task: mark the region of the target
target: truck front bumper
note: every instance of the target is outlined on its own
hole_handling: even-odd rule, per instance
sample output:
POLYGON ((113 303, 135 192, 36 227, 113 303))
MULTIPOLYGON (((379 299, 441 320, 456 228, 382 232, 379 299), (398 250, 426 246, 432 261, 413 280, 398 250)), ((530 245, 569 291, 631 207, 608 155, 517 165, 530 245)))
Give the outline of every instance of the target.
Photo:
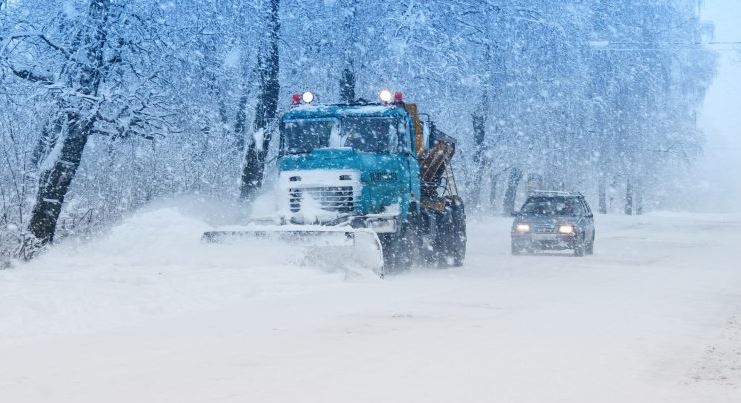
POLYGON ((309 223, 293 218, 284 221, 296 225, 313 225, 329 227, 349 227, 355 229, 369 229, 377 233, 396 233, 399 227, 399 219, 397 216, 375 215, 369 215, 365 216, 349 216, 337 217, 331 220, 321 222, 309 223))
POLYGON ((378 215, 369 215, 367 216, 358 216, 350 218, 350 225, 354 228, 365 228, 370 229, 377 233, 393 233, 397 232, 399 226, 398 223, 398 217, 394 216, 378 215))

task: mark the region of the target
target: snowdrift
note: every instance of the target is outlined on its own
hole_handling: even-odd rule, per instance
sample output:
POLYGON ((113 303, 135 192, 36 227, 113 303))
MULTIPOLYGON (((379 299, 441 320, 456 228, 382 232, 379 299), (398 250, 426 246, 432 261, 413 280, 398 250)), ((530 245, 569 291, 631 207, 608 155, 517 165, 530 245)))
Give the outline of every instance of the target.
POLYGON ((0 271, 0 342, 27 337, 63 334, 88 329, 115 327, 136 319, 195 310, 205 310, 265 294, 272 295, 300 291, 313 284, 353 281, 374 281, 376 277, 349 262, 310 257, 289 248, 282 242, 265 240, 257 242, 214 245, 201 242, 202 233, 218 224, 244 218, 238 206, 188 198, 155 203, 135 213, 96 239, 67 239, 30 263, 22 264, 11 270, 0 271))

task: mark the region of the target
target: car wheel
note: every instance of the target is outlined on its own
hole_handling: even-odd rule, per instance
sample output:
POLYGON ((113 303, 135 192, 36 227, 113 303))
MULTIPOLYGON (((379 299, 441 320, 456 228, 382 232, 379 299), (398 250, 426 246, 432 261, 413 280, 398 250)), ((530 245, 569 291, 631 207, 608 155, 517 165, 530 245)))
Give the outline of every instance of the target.
POLYGON ((520 256, 526 254, 528 250, 520 244, 513 242, 512 241, 511 248, 511 254, 515 256, 520 256))
POLYGON ((592 231, 592 235, 588 245, 587 248, 587 254, 589 255, 593 255, 594 253, 594 249, 595 239, 596 235, 594 231, 592 231))
POLYGON ((585 255, 587 251, 587 246, 586 242, 583 238, 581 239, 576 241, 576 244, 574 248, 574 256, 581 257, 585 256, 585 255))

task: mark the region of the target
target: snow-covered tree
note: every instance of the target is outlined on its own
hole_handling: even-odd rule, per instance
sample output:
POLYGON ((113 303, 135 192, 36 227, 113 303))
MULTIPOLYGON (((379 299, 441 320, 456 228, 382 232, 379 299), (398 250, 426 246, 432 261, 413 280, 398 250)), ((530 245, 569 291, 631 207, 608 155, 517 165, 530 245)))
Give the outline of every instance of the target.
POLYGON ((228 198, 251 197, 269 176, 276 147, 277 116, 289 105, 291 93, 312 89, 320 102, 346 102, 359 99, 373 100, 382 87, 402 91, 436 122, 436 126, 459 140, 455 164, 469 202, 486 212, 514 210, 523 193, 534 187, 580 190, 596 201, 600 211, 636 211, 671 204, 672 190, 686 175, 681 174, 702 150, 703 139, 695 121, 715 69, 715 54, 703 45, 713 30, 699 19, 698 0, 544 0, 388 2, 353 0, 310 2, 295 0, 184 0, 176 2, 148 0, 0 0, 0 250, 7 254, 27 255, 54 238, 92 230, 153 199, 178 194, 212 194, 228 198))

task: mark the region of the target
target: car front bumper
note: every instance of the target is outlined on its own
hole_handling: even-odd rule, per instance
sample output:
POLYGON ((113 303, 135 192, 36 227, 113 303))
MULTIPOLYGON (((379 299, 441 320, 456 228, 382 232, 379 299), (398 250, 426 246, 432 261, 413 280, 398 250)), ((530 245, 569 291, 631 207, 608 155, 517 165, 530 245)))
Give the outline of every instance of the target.
POLYGON ((549 234, 527 233, 512 233, 512 242, 513 246, 523 249, 538 249, 553 250, 574 249, 577 245, 577 238, 576 234, 549 234))

